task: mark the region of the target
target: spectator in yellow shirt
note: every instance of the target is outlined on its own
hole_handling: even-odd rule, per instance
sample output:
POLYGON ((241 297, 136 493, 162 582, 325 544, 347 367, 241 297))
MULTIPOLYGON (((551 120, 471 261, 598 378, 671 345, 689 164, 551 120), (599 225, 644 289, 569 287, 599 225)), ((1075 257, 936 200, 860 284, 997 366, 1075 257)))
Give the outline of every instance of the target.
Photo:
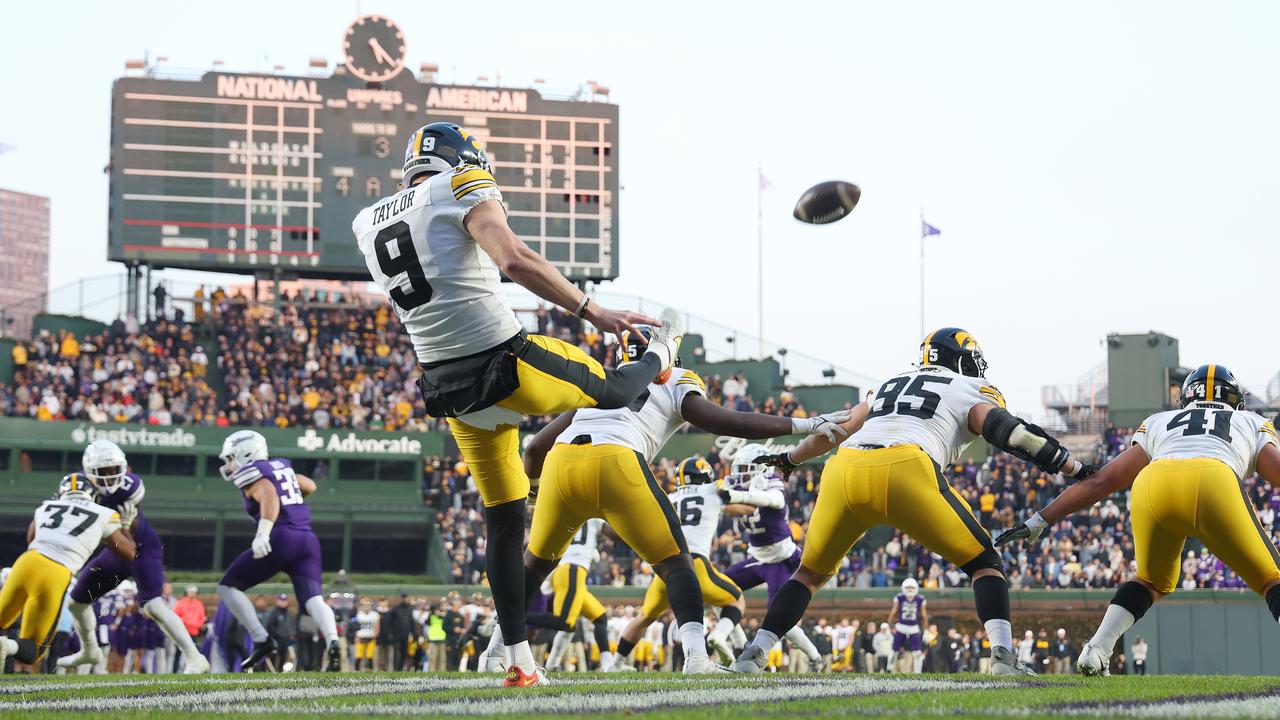
POLYGON ((64 358, 71 360, 78 359, 80 352, 80 346, 73 333, 63 331, 63 335, 60 348, 60 355, 64 358))

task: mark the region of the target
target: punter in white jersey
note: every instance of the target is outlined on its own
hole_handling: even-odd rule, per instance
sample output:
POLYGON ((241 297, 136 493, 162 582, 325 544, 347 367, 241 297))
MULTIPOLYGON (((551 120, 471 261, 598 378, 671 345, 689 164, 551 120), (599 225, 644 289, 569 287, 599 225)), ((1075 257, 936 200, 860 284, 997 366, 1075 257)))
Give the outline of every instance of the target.
POLYGON ((1115 643, 1157 600, 1176 589, 1181 569, 1181 553, 1187 537, 1196 537, 1265 600, 1274 618, 1280 623, 1280 554, 1261 524, 1241 482, 1256 471, 1274 487, 1280 486, 1280 439, 1272 422, 1245 409, 1245 393, 1229 369, 1220 364, 1207 364, 1189 373, 1181 388, 1182 409, 1156 413, 1145 420, 1134 434, 1132 446, 1088 479, 1069 488, 1040 512, 996 539, 998 545, 1020 538, 1035 542, 1046 527, 1113 494, 1131 488, 1129 505, 1138 577, 1119 586, 1097 632, 1083 648, 1076 667, 1085 675, 1107 675, 1115 643))
MULTIPOLYGON (((962 497, 948 483, 940 471, 980 434, 992 446, 1033 463, 1046 472, 1085 476, 1094 469, 1071 459, 1068 451, 1041 429, 1007 412, 1000 392, 985 379, 987 363, 975 338, 963 329, 948 327, 929 334, 920 345, 918 367, 893 377, 880 386, 874 398, 858 405, 844 427, 850 434, 823 469, 818 497, 811 515, 799 568, 773 599, 760 630, 732 668, 740 672, 763 672, 769 652, 780 636, 800 621, 816 589, 822 587, 834 574, 858 537, 873 526, 887 524, 900 529, 971 576, 977 613, 992 641, 992 672, 1000 674, 1035 674, 1017 662, 1013 647, 1007 584, 1000 555, 962 497)), ((833 449, 837 443, 812 436, 788 453, 755 459, 787 470, 833 449)))
MULTIPOLYGON (((21 615, 22 621, 17 640, 0 634, 0 670, 9 656, 25 665, 34 665, 47 650, 52 639, 72 577, 80 570, 101 544, 105 544, 126 561, 133 561, 136 551, 135 542, 122 527, 119 512, 95 503, 92 486, 83 476, 73 473, 62 478, 56 498, 41 504, 27 530, 28 549, 15 562, 0 591, 0 632, 6 631, 21 615)), ((94 638, 82 638, 81 643, 93 643, 94 638)))
MULTIPOLYGON (((803 419, 730 411, 706 399, 704 386, 697 374, 677 368, 655 374, 645 391, 628 407, 611 410, 585 409, 560 415, 534 437, 525 453, 525 470, 530 477, 541 477, 525 561, 526 572, 539 581, 553 569, 584 522, 598 516, 665 581, 686 651, 685 671, 698 673, 716 670, 705 653, 702 597, 692 559, 676 513, 649 469, 649 462, 670 437, 687 422, 712 433, 750 438, 773 437, 797 432, 825 434, 840 438, 839 423, 849 416, 843 411, 803 419)), ((624 370, 640 357, 644 339, 624 333, 619 346, 619 364, 624 370)), ((530 601, 539 583, 525 583, 530 601)), ((655 331, 643 326, 638 330, 646 336, 655 331)))
POLYGON ((668 309, 648 351, 632 369, 607 369, 575 345, 542 335, 525 335, 499 286, 502 274, 543 298, 588 321, 604 332, 620 333, 638 322, 654 323, 644 315, 601 308, 522 241, 509 227, 501 193, 479 140, 455 124, 438 121, 419 128, 408 140, 403 167, 403 189, 361 211, 351 226, 373 280, 389 300, 413 342, 422 370, 418 383, 428 415, 446 417, 463 458, 467 462, 484 503, 488 537, 487 568, 497 614, 509 644, 507 686, 527 687, 541 681, 527 643, 522 601, 523 573, 520 556, 529 483, 519 464, 518 425, 523 415, 549 415, 584 407, 619 408, 633 401, 653 376, 673 365, 683 331, 680 315, 668 309))

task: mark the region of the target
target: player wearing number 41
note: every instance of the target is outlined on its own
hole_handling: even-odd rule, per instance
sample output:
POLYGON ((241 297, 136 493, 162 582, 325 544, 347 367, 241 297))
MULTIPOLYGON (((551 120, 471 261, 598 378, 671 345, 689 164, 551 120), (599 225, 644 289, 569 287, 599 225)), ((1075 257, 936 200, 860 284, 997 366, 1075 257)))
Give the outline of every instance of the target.
MULTIPOLYGON (((104 544, 124 562, 132 562, 138 549, 131 536, 123 529, 120 514, 115 510, 95 503, 93 488, 83 476, 71 473, 62 479, 56 497, 40 505, 27 531, 28 550, 18 558, 0 590, 0 673, 9 657, 27 665, 34 665, 47 650, 53 638, 72 575, 79 571, 100 544, 104 544), (22 622, 17 640, 3 634, 20 616, 22 622)), ((93 634, 82 635, 82 642, 96 647, 93 634)))
MULTIPOLYGON (((836 437, 843 434, 839 424, 849 417, 847 410, 803 419, 730 411, 706 399, 704 384, 696 373, 676 368, 655 373, 643 394, 628 406, 611 410, 583 409, 562 414, 541 430, 528 445, 523 463, 530 478, 540 478, 525 559, 525 608, 536 597, 540 585, 566 551, 579 527, 593 517, 603 518, 615 534, 649 564, 666 586, 685 652, 685 673, 720 672, 724 669, 709 660, 704 639, 703 592, 686 537, 672 504, 650 471, 649 463, 671 436, 687 423, 712 433, 747 438, 764 438, 796 433, 814 433, 836 437)), ((626 331, 619 340, 618 363, 622 369, 642 367, 643 340, 626 331)), ((638 332, 650 335, 656 330, 642 325, 638 332)), ((505 626, 494 630, 506 634, 505 626)))
POLYGON ((317 489, 313 480, 295 472, 287 459, 270 457, 266 439, 256 431, 241 429, 225 438, 219 457, 223 462, 219 473, 242 492, 245 512, 257 522, 257 529, 250 548, 234 559, 217 586, 217 593, 225 605, 250 634, 254 642, 253 652, 241 663, 241 669, 251 669, 278 650, 259 619, 255 607, 244 592, 283 572, 290 577, 300 612, 305 611, 317 623, 327 647, 327 671, 340 671, 341 652, 334 613, 322 597, 320 544, 311 527, 311 512, 304 499, 317 489))
POLYGON ((629 368, 607 369, 577 346, 549 337, 526 334, 503 296, 501 274, 606 332, 621 333, 651 319, 637 313, 613 311, 598 305, 516 236, 507 223, 506 212, 485 152, 474 136, 453 123, 439 122, 420 127, 408 140, 403 168, 403 189, 360 212, 351 226, 373 279, 392 304, 411 339, 423 370, 418 382, 427 414, 446 419, 484 502, 487 533, 486 567, 499 623, 508 644, 506 686, 526 687, 539 681, 526 637, 521 556, 529 481, 520 466, 518 426, 524 415, 553 415, 577 408, 620 408, 635 400, 654 376, 673 366, 683 331, 680 315, 668 309, 644 356, 629 368))
POLYGON ((1130 512, 1138 578, 1120 585, 1094 637, 1084 645, 1076 666, 1085 675, 1107 675, 1114 644, 1158 599, 1175 590, 1180 572, 1180 557, 1186 537, 1195 536, 1264 598, 1273 616, 1280 623, 1280 554, 1265 532, 1240 482, 1256 471, 1274 487, 1280 486, 1280 440, 1272 423, 1245 408, 1243 391, 1225 365, 1202 365, 1186 377, 1181 390, 1182 409, 1160 412, 1148 417, 1134 433, 1133 445, 1087 480, 1076 484, 1022 524, 1001 534, 995 541, 1000 545, 1019 539, 1036 542, 1044 530, 1070 514, 1090 506, 1113 493, 1130 488, 1130 512))
POLYGON ((57 661, 58 666, 65 668, 102 663, 102 652, 96 641, 97 617, 92 603, 115 588, 130 577, 136 584, 142 613, 152 619, 181 652, 185 661, 183 672, 188 675, 209 672, 209 663, 197 649, 181 621, 161 596, 166 579, 163 563, 163 545, 157 533, 147 522, 142 506, 146 491, 142 478, 129 470, 126 454, 117 444, 107 440, 95 440, 86 447, 82 457, 82 480, 87 478, 95 492, 98 503, 119 512, 123 524, 137 544, 136 559, 126 560, 105 548, 89 562, 71 591, 69 611, 81 642, 81 650, 57 661))
MULTIPOLYGON (((767 654, 781 636, 801 619, 815 591, 830 579, 857 539, 872 526, 889 524, 962 569, 971 579, 977 612, 991 640, 993 674, 1035 674, 1018 662, 1013 648, 1008 590, 1001 557, 965 502, 940 473, 940 466, 951 464, 978 434, 993 446, 1039 466, 1043 471, 1085 477, 1094 469, 1070 458, 1069 452, 1043 430, 1008 413, 1001 393, 985 379, 986 361, 974 336, 951 326, 930 334, 920 345, 918 367, 884 382, 873 399, 856 406, 843 428, 850 434, 823 469, 818 496, 809 523, 799 568, 771 602, 760 631, 731 668, 737 672, 762 672, 767 654)), ((812 436, 790 452, 756 459, 789 472, 798 464, 835 448, 835 440, 812 436)))

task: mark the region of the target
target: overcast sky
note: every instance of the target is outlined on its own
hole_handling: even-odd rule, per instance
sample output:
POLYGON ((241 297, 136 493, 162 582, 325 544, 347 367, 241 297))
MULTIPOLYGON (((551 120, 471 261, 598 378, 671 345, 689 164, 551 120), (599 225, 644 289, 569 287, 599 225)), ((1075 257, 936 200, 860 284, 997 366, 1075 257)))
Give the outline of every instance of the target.
POLYGON ((1183 365, 1224 362, 1259 392, 1280 366, 1280 334, 1269 320, 1280 252, 1276 245, 1280 103, 1276 90, 1280 5, 1266 2, 847 2, 835 3, 273 2, 226 0, 208 4, 19 2, 0 3, 0 142, 16 148, 0 156, 0 186, 53 197, 52 285, 119 269, 105 260, 110 89, 128 57, 166 55, 174 67, 204 70, 220 58, 229 70, 306 72, 309 56, 338 60, 341 34, 358 12, 386 14, 406 32, 410 68, 436 61, 446 82, 500 74, 505 84, 525 87, 536 77, 566 89, 592 78, 608 86, 621 109, 621 278, 605 289, 655 298, 749 332, 756 327, 756 163, 775 186, 765 193, 765 337, 880 378, 908 366, 919 343, 918 246, 920 209, 944 234, 928 239, 926 325, 961 325, 981 340, 991 364, 990 375, 1017 409, 1038 415, 1041 384, 1069 382, 1106 358, 1100 340, 1109 332, 1160 330, 1181 339, 1183 365), (811 228, 791 219, 791 206, 806 186, 832 177, 855 181, 864 191, 856 213, 835 225, 811 228))

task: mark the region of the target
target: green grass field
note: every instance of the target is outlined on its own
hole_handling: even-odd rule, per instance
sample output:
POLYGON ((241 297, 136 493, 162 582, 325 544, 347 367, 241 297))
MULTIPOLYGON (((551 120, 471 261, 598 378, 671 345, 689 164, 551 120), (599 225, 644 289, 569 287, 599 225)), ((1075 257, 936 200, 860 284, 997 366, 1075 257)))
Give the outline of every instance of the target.
POLYGON ((1280 677, 1050 677, 1013 681, 973 675, 927 676, 801 675, 722 676, 687 679, 677 675, 574 674, 553 676, 554 685, 527 690, 502 690, 495 675, 459 674, 296 674, 207 676, 193 679, 180 676, 7 676, 0 680, 0 718, 96 717, 165 718, 324 715, 351 717, 375 715, 552 717, 645 715, 652 718, 688 718, 694 711, 703 718, 864 715, 973 717, 1010 716, 1037 717, 1280 718, 1280 677))

